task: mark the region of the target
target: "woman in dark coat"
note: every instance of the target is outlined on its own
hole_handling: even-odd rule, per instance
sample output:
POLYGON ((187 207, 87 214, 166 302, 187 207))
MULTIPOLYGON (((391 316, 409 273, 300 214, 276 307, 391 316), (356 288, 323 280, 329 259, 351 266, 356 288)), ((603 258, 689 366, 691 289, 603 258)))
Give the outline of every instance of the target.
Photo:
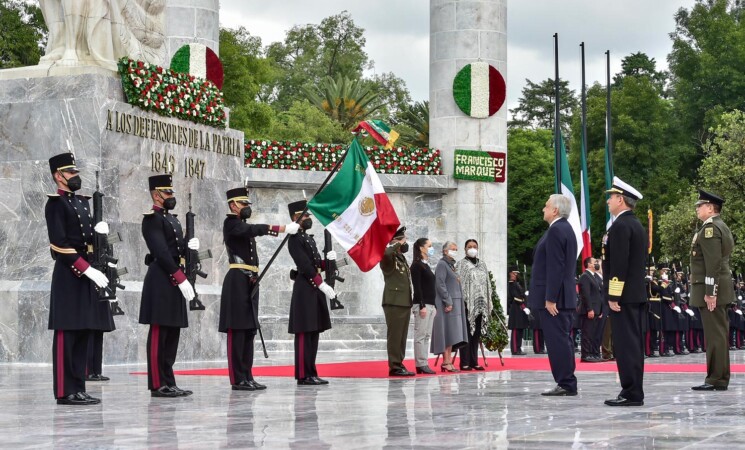
POLYGON ((459 372, 453 366, 451 356, 452 350, 467 344, 468 336, 465 309, 460 281, 455 269, 455 258, 457 254, 457 245, 452 242, 447 242, 443 247, 443 255, 435 270, 436 290, 436 309, 442 313, 435 316, 431 346, 431 353, 438 354, 443 354, 443 363, 441 367, 443 372, 459 372))

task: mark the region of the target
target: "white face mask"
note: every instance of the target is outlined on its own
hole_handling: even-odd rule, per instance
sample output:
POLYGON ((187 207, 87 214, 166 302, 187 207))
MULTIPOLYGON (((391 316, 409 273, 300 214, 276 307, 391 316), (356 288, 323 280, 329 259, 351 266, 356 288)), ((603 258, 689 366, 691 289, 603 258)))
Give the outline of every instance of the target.
POLYGON ((478 255, 478 249, 474 248, 471 248, 467 250, 467 256, 471 258, 476 258, 478 255))
POLYGON ((457 251, 455 250, 450 250, 446 253, 452 258, 456 258, 457 256, 457 251))
POLYGON ((661 280, 666 281, 668 280, 668 275, 665 273, 664 272, 661 276, 661 280))

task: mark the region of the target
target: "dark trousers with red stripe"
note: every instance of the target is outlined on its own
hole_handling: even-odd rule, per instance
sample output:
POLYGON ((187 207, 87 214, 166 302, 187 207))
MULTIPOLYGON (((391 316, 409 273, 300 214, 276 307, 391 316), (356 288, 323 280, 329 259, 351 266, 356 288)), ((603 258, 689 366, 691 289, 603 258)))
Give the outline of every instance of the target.
POLYGON ((176 357, 180 335, 180 328, 151 324, 148 335, 147 344, 148 390, 156 390, 164 386, 176 386, 173 370, 176 357))
POLYGON ((90 330, 54 330, 52 354, 53 362, 53 386, 55 398, 61 398, 81 392, 85 392, 85 375, 87 354, 90 330))
POLYGON ((522 351, 522 345, 524 329, 512 329, 511 332, 510 346, 512 354, 518 353, 522 351))
POLYGON ((99 330, 92 330, 90 333, 90 337, 88 345, 86 375, 91 374, 102 374, 102 366, 103 336, 104 332, 99 330))
POLYGON ((700 350, 705 350, 704 336, 703 329, 689 329, 686 340, 689 351, 700 350))
POLYGON ((295 334, 294 343, 294 347, 295 353, 294 357, 295 367, 295 378, 299 380, 311 377, 317 377, 316 362, 320 332, 308 332, 304 333, 299 333, 295 334))
POLYGON ((533 329, 533 349, 534 353, 545 353, 545 348, 544 333, 542 329, 533 329))
POLYGON ((661 344, 658 340, 658 331, 654 330, 647 330, 645 333, 645 355, 649 356, 654 353, 658 349, 661 344))
POLYGON ((238 384, 242 381, 248 381, 253 380, 252 369, 254 358, 254 340, 256 333, 256 329, 228 329, 227 338, 227 344, 228 366, 231 386, 238 384))

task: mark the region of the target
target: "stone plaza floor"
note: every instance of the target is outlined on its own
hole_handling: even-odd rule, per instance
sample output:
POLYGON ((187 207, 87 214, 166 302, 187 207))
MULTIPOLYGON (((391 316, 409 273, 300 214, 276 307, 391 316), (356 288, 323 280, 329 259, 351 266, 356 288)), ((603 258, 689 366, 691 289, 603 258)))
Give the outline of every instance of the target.
MULTIPOLYGON (((293 378, 256 377, 269 388, 258 392, 231 391, 227 377, 205 376, 177 376, 178 386, 195 391, 192 397, 172 399, 150 398, 146 377, 129 374, 146 368, 142 366, 105 366, 104 372, 112 381, 88 384, 88 393, 103 400, 101 405, 83 407, 57 406, 52 395, 50 366, 40 365, 0 364, 0 448, 97 448, 212 449, 253 447, 310 449, 323 448, 357 449, 398 448, 607 448, 736 449, 745 444, 745 375, 733 374, 729 391, 700 393, 689 390, 691 386, 703 383, 703 373, 645 373, 645 406, 636 408, 613 408, 603 405, 604 399, 616 396, 619 389, 615 372, 578 372, 579 395, 575 397, 546 398, 539 393, 554 386, 550 372, 472 372, 433 377, 419 376, 412 379, 352 379, 330 378, 328 386, 297 386, 293 378)), ((384 353, 320 353, 319 362, 384 359, 384 353)), ((703 353, 671 358, 655 358, 647 363, 700 363, 705 359, 703 353)), ((291 364, 292 354, 282 353, 265 360, 257 355, 257 364, 291 364)), ((224 362, 177 364, 177 369, 225 367, 224 362)), ((745 363, 745 350, 732 352, 732 363, 745 363)))

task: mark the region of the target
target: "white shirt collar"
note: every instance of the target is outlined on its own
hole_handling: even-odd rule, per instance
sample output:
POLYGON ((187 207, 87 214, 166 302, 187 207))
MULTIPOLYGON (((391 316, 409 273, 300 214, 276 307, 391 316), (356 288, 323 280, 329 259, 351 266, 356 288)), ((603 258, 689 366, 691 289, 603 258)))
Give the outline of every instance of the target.
POLYGON ((558 216, 560 217, 558 217, 551 222, 549 226, 550 227, 556 222, 562 218, 563 217, 558 216))

